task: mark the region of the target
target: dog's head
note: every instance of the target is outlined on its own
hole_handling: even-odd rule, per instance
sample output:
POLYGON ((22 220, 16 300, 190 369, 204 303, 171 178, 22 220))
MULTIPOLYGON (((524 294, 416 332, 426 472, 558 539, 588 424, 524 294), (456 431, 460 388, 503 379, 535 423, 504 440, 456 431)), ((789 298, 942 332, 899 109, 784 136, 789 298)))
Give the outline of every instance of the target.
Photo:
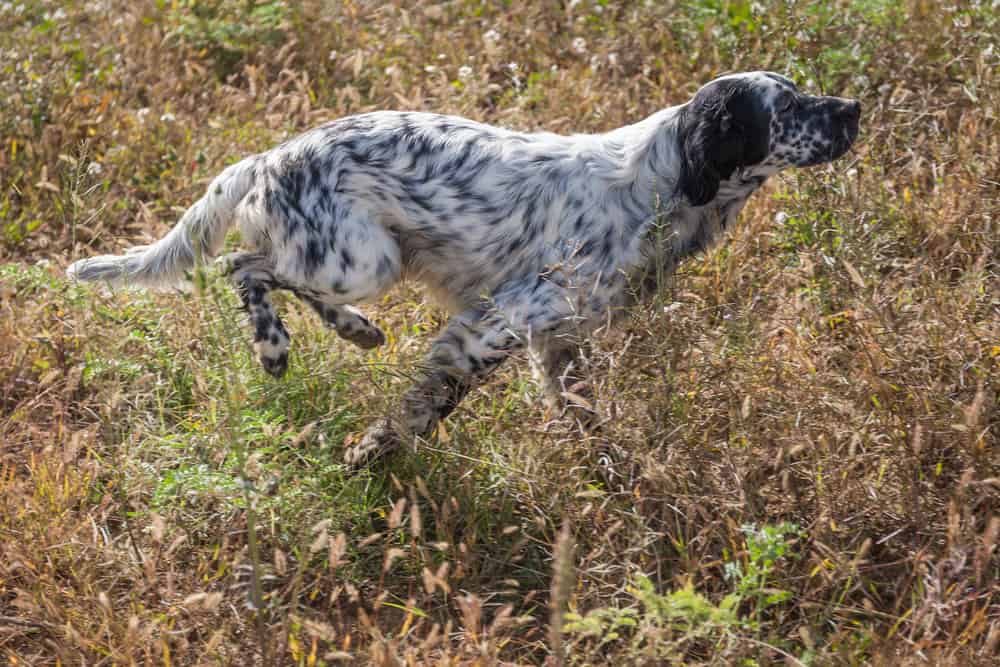
POLYGON ((702 87, 680 112, 678 132, 682 161, 679 188, 693 206, 701 206, 711 201, 718 192, 720 183, 729 179, 738 170, 745 177, 765 177, 791 166, 805 167, 831 161, 843 155, 853 143, 859 131, 860 106, 859 101, 827 96, 811 96, 799 92, 793 82, 783 76, 766 71, 723 76, 702 87))

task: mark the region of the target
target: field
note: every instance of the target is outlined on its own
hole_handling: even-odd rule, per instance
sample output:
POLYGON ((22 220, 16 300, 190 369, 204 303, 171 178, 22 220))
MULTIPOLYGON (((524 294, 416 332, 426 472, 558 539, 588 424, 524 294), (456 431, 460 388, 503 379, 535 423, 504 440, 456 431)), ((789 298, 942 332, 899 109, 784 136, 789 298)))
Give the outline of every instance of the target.
POLYGON ((0 3, 0 655, 8 665, 493 665, 713 665, 996 664, 1000 640, 1000 11, 996 2, 906 0, 618 2, 298 2, 161 0, 15 1, 0 3), (277 382, 256 364, 239 302, 224 279, 209 269, 184 293, 119 292, 67 282, 63 269, 74 259, 152 241, 164 234, 224 166, 322 121, 367 110, 392 108, 443 111, 524 130, 600 133, 684 100, 713 75, 752 68, 785 72, 806 89, 862 99, 862 135, 853 151, 832 165, 783 174, 755 196, 726 240, 665 280, 657 298, 596 339, 588 362, 598 409, 608 421, 594 434, 543 408, 526 363, 509 363, 446 421, 435 437, 353 476, 340 463, 342 449, 398 399, 443 315, 411 285, 367 308, 389 336, 388 345, 366 354, 344 345, 296 300, 279 299, 294 340, 289 373, 277 382), (613 453, 610 475, 598 453, 613 453))

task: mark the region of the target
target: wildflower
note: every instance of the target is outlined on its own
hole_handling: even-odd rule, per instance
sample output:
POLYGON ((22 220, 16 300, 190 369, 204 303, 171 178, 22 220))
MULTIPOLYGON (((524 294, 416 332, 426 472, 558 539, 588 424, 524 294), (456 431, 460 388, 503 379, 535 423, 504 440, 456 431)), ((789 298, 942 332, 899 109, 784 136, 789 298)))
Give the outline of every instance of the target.
POLYGON ((507 68, 512 72, 517 72, 519 69, 519 64, 515 62, 511 62, 507 64, 507 68))
POLYGON ((470 66, 464 65, 458 69, 458 75, 460 79, 467 79, 471 77, 473 73, 473 70, 470 66))
POLYGON ((585 39, 581 37, 578 37, 573 40, 572 45, 573 51, 579 54, 585 54, 587 51, 587 43, 585 39))
POLYGON ((335 61, 338 56, 338 52, 335 50, 331 50, 328 55, 328 60, 331 61, 335 61))
POLYGON ((497 43, 501 38, 500 33, 494 29, 489 29, 483 36, 484 40, 490 43, 497 43))
POLYGON ((91 176, 96 176, 100 175, 103 171, 103 167, 101 163, 94 161, 88 164, 86 171, 87 174, 91 176))
POLYGON ((175 121, 176 117, 172 113, 168 112, 160 115, 160 121, 166 123, 170 123, 175 121))
POLYGON ((610 65, 615 66, 618 64, 618 54, 614 52, 608 54, 607 58, 610 65))
POLYGON ((146 117, 150 114, 150 108, 140 108, 136 113, 137 119, 141 122, 145 122, 146 117))
POLYGON ((433 65, 426 65, 423 70, 427 73, 434 73, 437 69, 437 67, 433 65))

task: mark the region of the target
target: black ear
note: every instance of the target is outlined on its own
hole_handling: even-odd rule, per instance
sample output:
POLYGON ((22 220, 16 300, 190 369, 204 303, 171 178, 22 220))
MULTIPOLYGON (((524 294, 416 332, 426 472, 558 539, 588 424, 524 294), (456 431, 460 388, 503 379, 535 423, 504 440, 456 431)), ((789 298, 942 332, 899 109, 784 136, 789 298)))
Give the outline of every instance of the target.
POLYGON ((726 107, 725 100, 721 100, 716 104, 694 104, 683 111, 679 125, 678 140, 680 145, 681 167, 678 188, 692 206, 701 206, 707 204, 716 196, 722 179, 729 175, 720 173, 718 159, 733 122, 732 116, 726 107))

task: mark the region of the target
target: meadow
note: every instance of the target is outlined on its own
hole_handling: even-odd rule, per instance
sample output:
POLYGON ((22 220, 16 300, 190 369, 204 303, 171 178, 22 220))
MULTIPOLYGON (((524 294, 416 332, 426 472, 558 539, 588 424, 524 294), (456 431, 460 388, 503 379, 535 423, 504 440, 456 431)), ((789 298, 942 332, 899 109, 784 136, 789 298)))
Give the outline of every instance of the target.
POLYGON ((908 0, 425 2, 205 0, 0 1, 0 656, 6 665, 956 665, 995 664, 1000 646, 1000 13, 997 2, 908 0), (526 363, 509 363, 450 416, 434 437, 354 475, 340 464, 342 449, 397 400, 444 315, 412 285, 368 307, 390 340, 367 354, 343 344, 294 298, 278 299, 294 339, 289 373, 278 382, 259 369, 236 295, 212 269, 198 272, 186 293, 146 293, 70 283, 63 270, 73 260, 159 239, 223 167, 323 121, 374 109, 412 109, 451 113, 523 130, 604 132, 686 99, 718 73, 753 69, 784 72, 808 92, 858 97, 864 105, 860 140, 835 164, 783 174, 753 198, 727 239, 665 279, 657 297, 595 340, 588 360, 597 409, 608 418, 595 434, 544 408, 526 363))

